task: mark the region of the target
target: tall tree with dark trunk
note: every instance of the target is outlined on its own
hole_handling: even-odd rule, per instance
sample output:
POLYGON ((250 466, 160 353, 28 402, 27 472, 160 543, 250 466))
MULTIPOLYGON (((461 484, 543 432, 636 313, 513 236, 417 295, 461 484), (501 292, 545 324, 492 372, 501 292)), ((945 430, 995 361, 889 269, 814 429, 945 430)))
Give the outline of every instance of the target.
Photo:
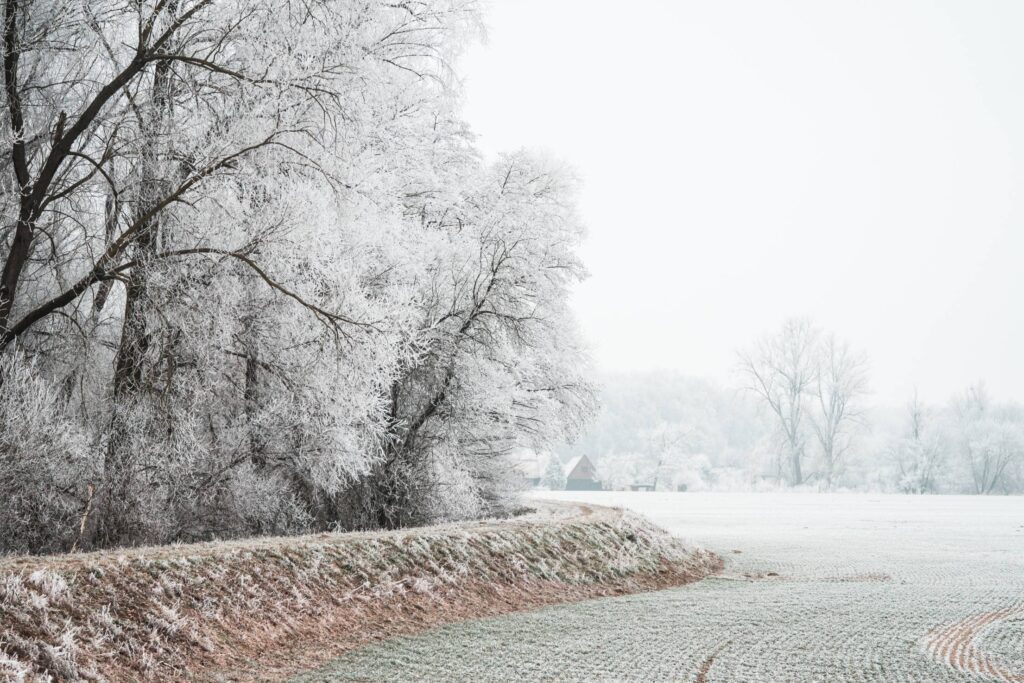
POLYGON ((572 434, 591 407, 585 357, 566 304, 569 286, 584 274, 574 251, 581 235, 569 176, 554 165, 521 153, 485 167, 459 114, 455 58, 481 28, 477 0, 430 0, 412 3, 353 0, 95 0, 3 0, 5 149, 0 191, 0 372, 0 406, 7 422, 0 421, 0 523, 0 551, 138 544, 367 525, 381 526, 498 512, 511 505, 516 478, 508 453, 520 446, 546 447, 572 434), (43 421, 69 436, 65 439, 33 439, 30 451, 5 446, 43 421))

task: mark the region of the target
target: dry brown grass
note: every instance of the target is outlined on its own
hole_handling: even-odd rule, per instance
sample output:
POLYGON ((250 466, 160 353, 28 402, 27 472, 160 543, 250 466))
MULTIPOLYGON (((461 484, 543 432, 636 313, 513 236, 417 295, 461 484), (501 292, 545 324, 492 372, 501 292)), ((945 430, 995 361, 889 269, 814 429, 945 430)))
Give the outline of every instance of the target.
POLYGON ((691 549, 639 517, 618 510, 549 505, 536 514, 503 522, 472 523, 377 534, 337 534, 38 558, 16 558, 0 561, 0 679, 27 680, 280 680, 368 642, 474 617, 490 616, 554 603, 661 588, 696 580, 720 568, 721 560, 710 553, 691 549))

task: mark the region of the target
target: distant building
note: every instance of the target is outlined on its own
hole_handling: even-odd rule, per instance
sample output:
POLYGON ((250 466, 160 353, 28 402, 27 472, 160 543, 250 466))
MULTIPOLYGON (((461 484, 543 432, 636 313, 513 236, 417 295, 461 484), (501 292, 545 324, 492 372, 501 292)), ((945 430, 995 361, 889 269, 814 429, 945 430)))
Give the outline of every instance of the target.
POLYGON ((654 491, 654 483, 634 483, 629 486, 631 491, 636 491, 647 492, 654 491))
POLYGON ((573 458, 565 467, 566 477, 566 490, 573 490, 577 491, 584 490, 602 490, 601 482, 597 478, 597 473, 591 461, 584 454, 573 458))

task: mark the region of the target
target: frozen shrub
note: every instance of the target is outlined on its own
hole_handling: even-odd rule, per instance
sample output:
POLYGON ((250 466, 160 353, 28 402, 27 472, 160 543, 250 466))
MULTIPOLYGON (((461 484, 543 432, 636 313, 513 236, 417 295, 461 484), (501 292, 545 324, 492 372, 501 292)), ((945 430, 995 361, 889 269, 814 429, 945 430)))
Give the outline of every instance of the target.
POLYGON ((78 536, 79 523, 89 499, 89 488, 97 479, 97 459, 87 436, 63 406, 53 385, 38 372, 35 364, 26 361, 20 354, 10 353, 0 358, 0 376, 2 383, 0 394, 0 552, 52 552, 69 549, 78 536))

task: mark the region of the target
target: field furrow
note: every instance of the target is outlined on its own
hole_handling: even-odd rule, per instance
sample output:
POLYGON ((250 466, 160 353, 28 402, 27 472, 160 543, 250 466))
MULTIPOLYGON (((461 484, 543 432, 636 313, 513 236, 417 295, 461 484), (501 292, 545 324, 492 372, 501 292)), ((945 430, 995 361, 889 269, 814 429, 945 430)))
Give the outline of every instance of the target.
POLYGON ((465 623, 356 651, 303 681, 395 680, 724 681, 864 682, 987 681, 1024 682, 1024 501, 1011 497, 767 494, 585 493, 560 496, 595 503, 625 506, 644 514, 681 537, 720 553, 728 563, 723 574, 683 588, 602 600, 465 623))

